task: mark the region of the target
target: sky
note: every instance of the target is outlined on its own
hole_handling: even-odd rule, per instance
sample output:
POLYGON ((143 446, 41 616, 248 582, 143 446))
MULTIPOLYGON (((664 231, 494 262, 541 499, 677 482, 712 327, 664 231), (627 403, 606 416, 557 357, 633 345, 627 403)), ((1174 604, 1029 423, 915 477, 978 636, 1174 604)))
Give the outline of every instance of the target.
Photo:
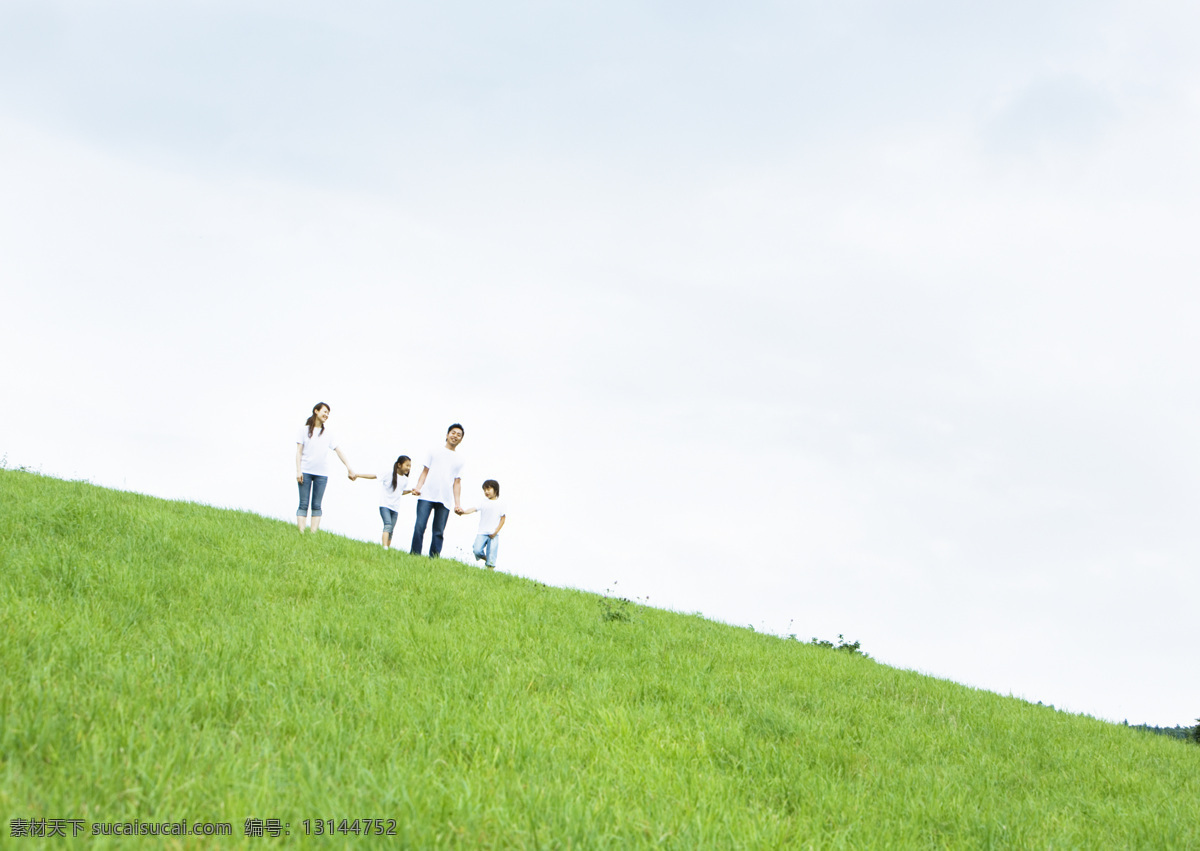
MULTIPOLYGON (((325 402, 351 465, 370 473, 439 445, 450 422, 464 423, 465 503, 497 478, 509 511, 499 550, 499 570, 802 639, 844 637, 888 664, 1118 722, 1191 725, 1200 713, 1197 679, 1200 475, 1200 292, 1193 281, 1200 257, 1200 8, 1180 2, 1014 2, 981 9, 950 2, 545 3, 86 2, 6 0, 0 10, 0 279, 5 319, 0 461, 51 475, 290 519, 295 516, 295 434, 316 402, 325 402)), ((323 530, 378 541, 377 483, 330 478, 323 530)), ((464 557, 477 524, 452 517, 445 551, 464 557)), ((413 504, 401 511, 396 542, 409 538, 413 504)))

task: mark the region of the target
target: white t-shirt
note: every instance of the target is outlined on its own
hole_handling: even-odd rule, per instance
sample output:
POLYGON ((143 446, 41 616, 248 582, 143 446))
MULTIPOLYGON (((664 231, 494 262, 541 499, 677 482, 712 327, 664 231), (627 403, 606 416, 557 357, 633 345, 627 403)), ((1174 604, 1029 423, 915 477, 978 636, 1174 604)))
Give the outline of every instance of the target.
POLYGON ((485 534, 489 535, 495 532, 500 522, 500 518, 506 514, 504 503, 499 497, 495 500, 484 498, 478 507, 479 523, 477 534, 485 534))
POLYGON ((410 488, 408 477, 398 475, 396 479, 396 487, 393 491, 391 485, 394 468, 390 467, 377 474, 381 482, 381 491, 379 499, 379 505, 398 512, 404 491, 410 488))
POLYGON ((431 450, 426 454, 422 462, 429 470, 419 496, 420 499, 438 502, 450 509, 454 509, 453 481, 461 476, 464 462, 462 457, 455 451, 442 446, 431 450))
POLYGON ((325 428, 323 434, 320 425, 314 427, 312 437, 308 433, 308 428, 306 424, 301 427, 296 443, 302 444, 301 473, 309 473, 313 475, 328 476, 328 456, 331 450, 337 449, 339 444, 333 437, 329 429, 325 428))

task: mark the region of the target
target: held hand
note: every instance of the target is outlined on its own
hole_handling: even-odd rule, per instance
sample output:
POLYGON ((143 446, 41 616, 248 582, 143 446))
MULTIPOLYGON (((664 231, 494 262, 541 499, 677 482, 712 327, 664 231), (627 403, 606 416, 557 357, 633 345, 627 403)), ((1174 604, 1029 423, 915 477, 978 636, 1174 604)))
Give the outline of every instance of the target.
POLYGON ((420 495, 420 490, 416 489, 412 489, 411 494, 415 497, 419 497, 420 495))
POLYGON ((462 511, 461 507, 456 507, 454 510, 455 514, 460 516, 464 514, 463 509, 462 511))

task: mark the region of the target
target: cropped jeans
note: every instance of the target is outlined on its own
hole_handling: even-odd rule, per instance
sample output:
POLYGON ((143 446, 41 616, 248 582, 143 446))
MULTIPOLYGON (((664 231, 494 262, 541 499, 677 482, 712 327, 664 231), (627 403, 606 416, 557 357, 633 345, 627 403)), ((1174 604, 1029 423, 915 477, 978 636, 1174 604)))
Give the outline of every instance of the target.
POLYGON ((492 537, 486 534, 480 534, 476 536, 473 547, 473 553, 477 559, 484 559, 487 567, 494 568, 498 549, 498 536, 492 537))
POLYGON ((417 555, 421 554, 425 532, 431 513, 433 514, 433 526, 429 552, 430 556, 439 556, 442 548, 445 528, 451 510, 441 503, 418 498, 416 510, 416 518, 410 552, 417 555))
POLYGON ((311 491, 311 516, 316 517, 322 516, 321 504, 324 492, 328 481, 327 476, 302 473, 302 482, 298 483, 299 491, 299 504, 296 516, 304 516, 309 513, 310 501, 310 489, 311 491))

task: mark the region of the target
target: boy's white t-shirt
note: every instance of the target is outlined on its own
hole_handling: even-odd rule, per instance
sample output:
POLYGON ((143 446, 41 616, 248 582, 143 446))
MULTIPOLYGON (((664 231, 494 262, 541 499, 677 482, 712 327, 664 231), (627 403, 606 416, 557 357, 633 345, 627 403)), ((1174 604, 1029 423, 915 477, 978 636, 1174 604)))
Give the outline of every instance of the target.
POLYGON ((477 535, 489 535, 495 532, 500 522, 500 518, 506 514, 504 503, 498 496, 495 500, 484 498, 478 508, 479 524, 477 535))
POLYGON ((398 511, 402 500, 403 492, 410 488, 407 477, 398 475, 396 479, 396 489, 391 488, 393 468, 389 468, 377 474, 381 482, 381 490, 379 500, 380 506, 398 511))
POLYGON ((301 468, 301 473, 308 473, 313 475, 328 476, 328 456, 331 450, 336 450, 339 444, 333 437, 331 431, 326 427, 322 433, 321 426, 314 427, 312 437, 308 433, 308 426, 304 424, 301 428, 296 442, 302 445, 301 468))
POLYGON ((421 464, 430 469, 418 498, 440 503, 450 509, 454 509, 453 481, 461 476, 464 463, 463 457, 456 452, 443 446, 430 450, 425 456, 421 464))

